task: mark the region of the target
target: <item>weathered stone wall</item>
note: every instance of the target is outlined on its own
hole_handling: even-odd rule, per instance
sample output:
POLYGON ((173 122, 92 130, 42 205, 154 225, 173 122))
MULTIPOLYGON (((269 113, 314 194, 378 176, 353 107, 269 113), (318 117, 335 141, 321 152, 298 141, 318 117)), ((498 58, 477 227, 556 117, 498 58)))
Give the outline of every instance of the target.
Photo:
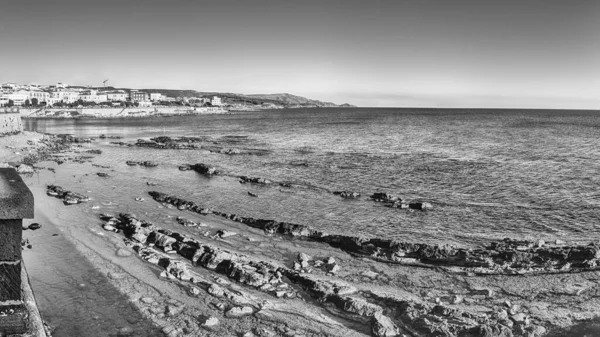
POLYGON ((4 113, 4 111, 0 111, 0 134, 22 132, 23 128, 20 114, 16 113, 4 113))
MULTIPOLYGON (((0 313, 0 336, 26 333, 28 313, 23 301, 22 292, 21 248, 22 230, 22 218, 34 218, 34 204, 33 195, 16 171, 11 168, 0 168, 0 313)), ((18 116, 18 125, 21 126, 20 116, 16 114, 0 114, 1 121, 7 118, 14 120, 18 116)))

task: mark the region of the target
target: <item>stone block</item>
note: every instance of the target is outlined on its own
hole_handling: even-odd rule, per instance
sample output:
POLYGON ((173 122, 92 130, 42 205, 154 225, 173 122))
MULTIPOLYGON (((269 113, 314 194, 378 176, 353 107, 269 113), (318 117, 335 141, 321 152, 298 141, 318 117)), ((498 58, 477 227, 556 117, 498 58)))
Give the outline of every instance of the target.
POLYGON ((32 194, 14 168, 0 168, 0 219, 15 219, 34 218, 34 199, 32 194))

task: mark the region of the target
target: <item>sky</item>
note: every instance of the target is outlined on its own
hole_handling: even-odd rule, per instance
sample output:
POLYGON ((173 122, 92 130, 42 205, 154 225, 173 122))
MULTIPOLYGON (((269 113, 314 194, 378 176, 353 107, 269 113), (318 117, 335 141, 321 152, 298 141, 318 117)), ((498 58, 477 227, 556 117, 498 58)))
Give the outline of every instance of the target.
POLYGON ((344 0, 305 0, 301 1, 263 0, 222 0, 208 1, 186 0, 103 1, 43 0, 0 0, 0 82, 85 85, 99 86, 108 78, 107 85, 118 87, 186 89, 250 94, 265 93, 289 93, 326 101, 376 107, 486 107, 600 109, 600 1, 567 0, 392 0, 388 1, 344 0))

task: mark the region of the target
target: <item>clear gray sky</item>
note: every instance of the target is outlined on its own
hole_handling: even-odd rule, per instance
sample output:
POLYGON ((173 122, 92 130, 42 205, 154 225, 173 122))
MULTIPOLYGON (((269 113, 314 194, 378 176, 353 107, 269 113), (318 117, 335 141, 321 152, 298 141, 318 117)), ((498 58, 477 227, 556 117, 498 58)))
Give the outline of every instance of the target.
POLYGON ((80 85, 101 85, 105 78, 110 86, 142 88, 174 88, 245 93, 291 93, 338 103, 347 102, 363 106, 514 107, 584 108, 600 109, 600 1, 556 0, 406 0, 374 1, 358 0, 248 1, 146 0, 142 1, 84 0, 0 0, 0 81, 49 84, 59 81, 80 85))

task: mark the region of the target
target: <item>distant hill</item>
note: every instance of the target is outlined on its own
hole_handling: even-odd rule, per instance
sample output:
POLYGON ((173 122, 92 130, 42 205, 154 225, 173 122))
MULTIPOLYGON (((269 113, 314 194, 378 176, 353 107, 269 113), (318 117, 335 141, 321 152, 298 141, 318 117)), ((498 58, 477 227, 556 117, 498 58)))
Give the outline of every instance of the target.
MULTIPOLYGON (((355 107, 347 103, 339 105, 329 102, 324 102, 286 93, 272 94, 256 94, 248 95, 235 93, 215 92, 202 92, 194 90, 162 89, 137 89, 143 92, 150 93, 158 93, 170 97, 211 97, 215 95, 225 99, 226 103, 237 104, 269 105, 268 104, 280 105, 286 107, 355 107)), ((115 88, 111 86, 105 87, 93 87, 90 89, 105 89, 112 90, 117 89, 129 91, 132 88, 115 88)), ((79 88, 87 88, 80 85, 79 88)))
POLYGON ((307 98, 286 93, 280 93, 278 94, 263 94, 243 95, 246 97, 276 101, 284 103, 288 105, 313 105, 323 107, 335 107, 339 106, 330 102, 324 102, 307 98))

